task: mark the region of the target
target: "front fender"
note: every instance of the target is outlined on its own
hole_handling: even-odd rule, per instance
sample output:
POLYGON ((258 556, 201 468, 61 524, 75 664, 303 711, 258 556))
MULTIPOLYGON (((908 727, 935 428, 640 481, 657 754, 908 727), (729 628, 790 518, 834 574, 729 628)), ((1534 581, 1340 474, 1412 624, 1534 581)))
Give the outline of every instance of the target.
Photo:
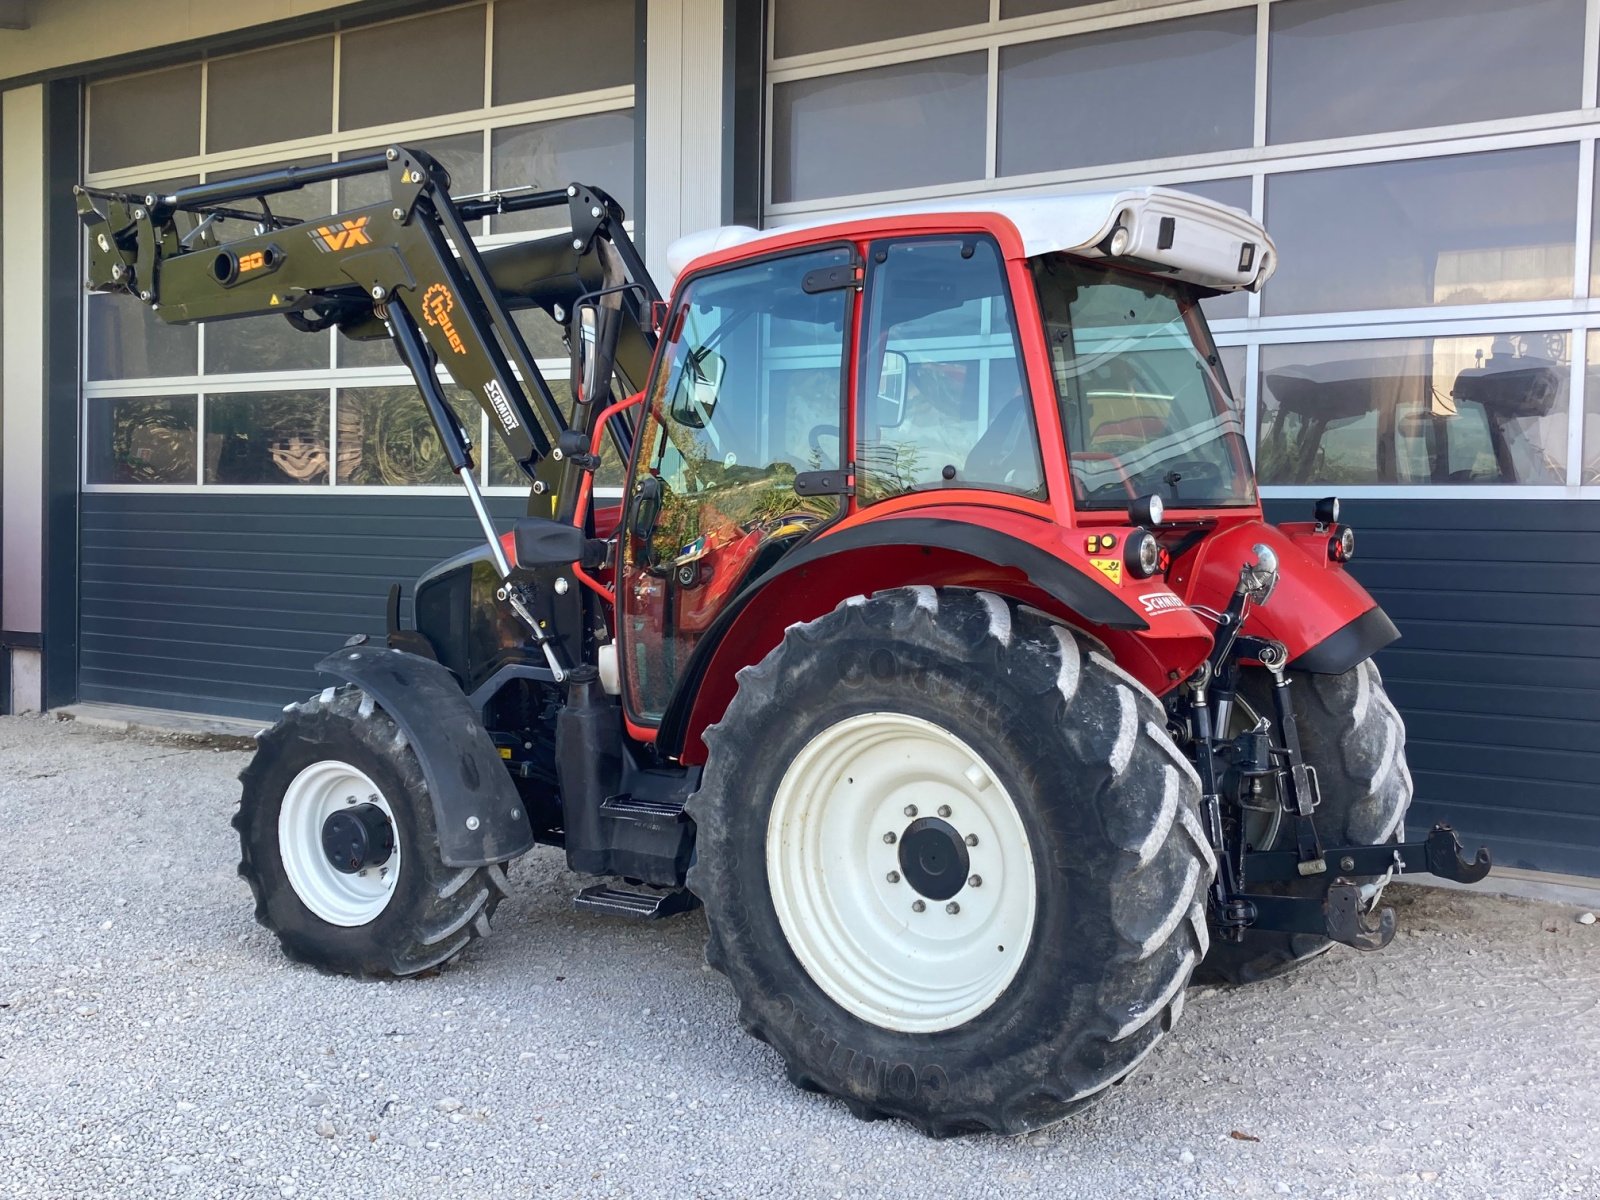
POLYGON ((396 722, 419 760, 432 802, 441 860, 450 867, 475 867, 510 860, 528 851, 534 844, 533 830, 515 786, 476 712, 448 669, 434 661, 409 653, 378 646, 348 646, 318 662, 317 670, 361 687, 396 722))
POLYGON ((1268 605, 1252 607, 1243 626, 1247 634, 1284 643, 1292 667, 1323 674, 1344 673, 1401 635, 1365 588, 1341 564, 1330 561, 1325 550, 1326 536, 1311 538, 1297 525, 1279 528, 1254 519, 1215 532, 1173 567, 1171 585, 1191 607, 1197 605, 1222 611, 1238 582, 1240 567, 1255 558, 1254 545, 1265 544, 1274 550, 1280 562, 1280 579, 1268 605))

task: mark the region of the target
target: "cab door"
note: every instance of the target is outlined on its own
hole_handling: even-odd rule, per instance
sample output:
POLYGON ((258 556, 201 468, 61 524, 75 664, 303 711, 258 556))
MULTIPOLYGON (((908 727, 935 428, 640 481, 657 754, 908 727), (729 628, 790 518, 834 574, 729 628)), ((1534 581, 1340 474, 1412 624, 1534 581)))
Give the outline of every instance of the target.
POLYGON ((858 276, 854 247, 838 246, 760 259, 696 276, 679 289, 640 421, 622 530, 618 625, 624 704, 633 723, 649 727, 658 724, 701 637, 739 589, 843 511, 844 495, 824 490, 824 473, 839 481, 858 276))

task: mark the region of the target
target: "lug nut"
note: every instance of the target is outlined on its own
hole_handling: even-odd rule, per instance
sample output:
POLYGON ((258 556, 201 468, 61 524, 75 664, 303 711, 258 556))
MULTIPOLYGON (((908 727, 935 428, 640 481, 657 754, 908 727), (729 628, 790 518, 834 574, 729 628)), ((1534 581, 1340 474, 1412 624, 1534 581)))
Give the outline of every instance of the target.
POLYGON ((980 887, 983 881, 981 876, 974 874, 968 879, 968 886, 975 888, 980 887))
POLYGON ((968 834, 965 839, 966 846, 973 847, 978 846, 978 837, 974 834, 968 834))
POLYGON ((899 872, 891 870, 887 873, 886 878, 887 882, 891 884, 896 884, 900 882, 901 877, 899 872))
POLYGON ((924 901, 920 899, 913 901, 911 908, 914 912, 919 913, 925 911, 926 906, 924 901))
POLYGON ((897 836, 893 831, 883 834, 883 840, 885 844, 894 844, 897 840, 897 836))
POLYGON ((960 911, 960 905, 956 902, 952 901, 952 902, 947 903, 945 910, 947 914, 954 915, 958 914, 960 911))
POLYGON ((903 811, 904 815, 908 818, 913 818, 917 816, 918 810, 915 805, 906 805, 903 811))
POLYGON ((939 818, 950 818, 952 810, 949 805, 940 805, 937 811, 939 818))

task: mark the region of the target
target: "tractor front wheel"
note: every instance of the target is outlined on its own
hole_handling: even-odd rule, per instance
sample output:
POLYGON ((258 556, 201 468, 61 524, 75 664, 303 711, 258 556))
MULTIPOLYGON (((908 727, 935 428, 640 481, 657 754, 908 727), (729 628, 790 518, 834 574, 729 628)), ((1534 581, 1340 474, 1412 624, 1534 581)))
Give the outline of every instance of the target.
POLYGON ((257 922, 276 933, 287 956, 329 973, 368 977, 400 977, 436 968, 488 933, 490 916, 507 891, 504 866, 452 868, 440 862, 433 809, 418 759, 395 722, 356 687, 341 687, 290 707, 281 721, 259 736, 257 754, 241 774, 243 792, 233 823, 242 841, 239 871, 253 892, 257 922))
POLYGON ((708 963, 729 977, 743 1027, 781 1053, 796 1085, 841 1097, 858 1117, 900 1117, 937 1136, 984 1129, 1020 1133, 1060 1119, 1130 1073, 1179 1016, 1189 975, 1207 948, 1202 889, 1213 873, 1210 851, 1197 820, 1197 778, 1170 740, 1156 699, 1068 628, 991 593, 921 586, 856 598, 816 621, 794 626, 763 662, 740 673, 738 691, 722 721, 705 735, 709 753, 701 788, 689 804, 699 843, 688 883, 704 902, 709 926, 708 963))

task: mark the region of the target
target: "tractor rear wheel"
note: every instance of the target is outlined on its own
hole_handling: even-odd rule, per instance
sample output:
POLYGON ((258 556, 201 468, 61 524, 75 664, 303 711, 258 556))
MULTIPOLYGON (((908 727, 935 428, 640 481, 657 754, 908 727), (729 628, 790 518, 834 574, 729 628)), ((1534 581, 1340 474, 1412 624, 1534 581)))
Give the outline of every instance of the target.
POLYGON ((704 902, 709 926, 707 961, 732 982, 743 1028, 780 1052, 796 1085, 840 1097, 861 1118, 899 1117, 936 1136, 979 1130, 1024 1132, 1057 1120, 1129 1074, 1177 1020, 1191 972, 1207 948, 1202 894, 1214 865, 1197 817, 1198 779, 1170 740, 1155 697, 1067 628, 993 594, 918 586, 855 598, 817 620, 794 626, 760 664, 740 672, 738 691, 721 722, 706 733, 709 755, 700 789, 688 804, 699 840, 688 884, 704 902))
POLYGON ((347 685, 290 707, 276 725, 259 735, 257 754, 241 774, 242 796, 233 824, 241 838, 240 874, 252 887, 257 922, 276 933, 287 956, 329 973, 368 977, 408 977, 440 966, 489 931, 489 919, 508 889, 504 867, 452 868, 440 862, 433 808, 418 760, 395 722, 359 689, 347 685))
MULTIPOLYGON (((1405 732, 1401 718, 1387 696, 1377 667, 1368 659, 1341 676, 1291 671, 1291 693, 1304 760, 1316 771, 1321 800, 1313 818, 1322 846, 1373 845, 1400 841, 1414 786, 1404 756, 1405 732)), ((1330 948, 1332 942, 1319 935, 1247 930, 1239 943, 1214 935, 1209 953, 1196 974, 1196 982, 1242 984, 1270 978, 1292 970, 1330 948)), ((1254 669, 1243 676, 1239 693, 1260 715, 1273 715, 1270 676, 1254 669)), ((1263 892, 1307 896, 1322 895, 1327 882, 1326 876, 1260 886, 1263 892)), ((1294 849, 1294 822, 1286 815, 1276 825, 1270 844, 1256 849, 1294 849)), ((1361 877, 1351 880, 1366 886, 1375 905, 1386 877, 1361 877)))

